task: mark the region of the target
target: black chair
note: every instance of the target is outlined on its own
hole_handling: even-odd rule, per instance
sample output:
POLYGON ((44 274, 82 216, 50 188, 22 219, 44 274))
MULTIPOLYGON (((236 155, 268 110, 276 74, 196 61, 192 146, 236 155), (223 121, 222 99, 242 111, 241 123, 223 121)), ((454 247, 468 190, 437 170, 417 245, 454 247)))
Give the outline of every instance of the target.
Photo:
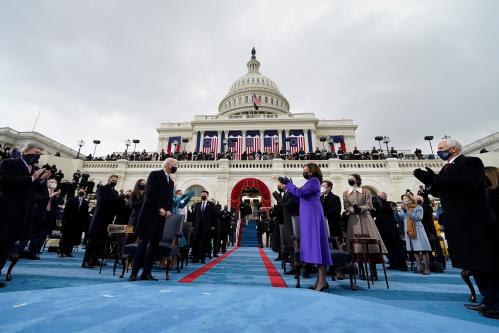
POLYGON ((184 238, 186 243, 182 246, 180 248, 180 254, 179 252, 180 259, 177 263, 177 270, 179 269, 178 267, 179 261, 181 266, 180 269, 183 269, 184 265, 184 260, 187 268, 188 264, 188 260, 190 244, 192 222, 184 222, 182 225, 182 234, 184 238))
POLYGON ((357 289, 355 282, 354 284, 355 267, 352 260, 352 256, 347 252, 341 249, 331 249, 331 255, 333 262, 333 266, 331 269, 331 276, 333 281, 335 281, 335 274, 337 274, 339 270, 343 269, 344 270, 348 270, 349 274, 350 286, 352 290, 356 291, 357 289))
POLYGON ((300 221, 299 216, 293 216, 292 219, 292 226, 293 234, 292 238, 293 240, 294 266, 296 283, 295 286, 296 288, 300 288, 300 276, 301 272, 300 251, 300 234, 301 236, 300 227, 300 221))
MULTIPOLYGON (((178 239, 183 236, 181 232, 184 215, 174 214, 166 220, 165 227, 164 226, 162 237, 159 246, 158 257, 174 257, 178 255, 180 251, 180 247, 178 244, 178 239)), ((165 267, 165 280, 169 280, 169 271, 170 265, 167 260, 165 267)), ((176 272, 181 272, 178 268, 176 272)))

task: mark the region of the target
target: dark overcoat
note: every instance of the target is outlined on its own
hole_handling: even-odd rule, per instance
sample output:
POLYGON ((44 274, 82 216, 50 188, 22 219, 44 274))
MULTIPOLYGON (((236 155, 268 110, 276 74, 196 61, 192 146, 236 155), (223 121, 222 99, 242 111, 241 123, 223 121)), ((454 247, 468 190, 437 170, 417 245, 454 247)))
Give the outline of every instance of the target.
POLYGON ((490 204, 485 182, 485 174, 483 162, 478 158, 461 155, 456 158, 453 163, 443 167, 441 171, 434 178, 432 184, 429 184, 429 193, 440 198, 443 211, 440 216, 441 222, 445 227, 445 231, 449 246, 449 251, 453 266, 463 269, 480 272, 499 272, 499 257, 496 234, 496 227, 491 220, 490 204))

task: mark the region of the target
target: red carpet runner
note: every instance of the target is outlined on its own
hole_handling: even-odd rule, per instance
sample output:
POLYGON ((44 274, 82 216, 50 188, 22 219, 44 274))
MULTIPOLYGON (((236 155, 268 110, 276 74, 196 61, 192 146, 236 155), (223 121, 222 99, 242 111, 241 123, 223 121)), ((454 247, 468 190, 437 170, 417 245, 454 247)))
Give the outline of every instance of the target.
POLYGON ((262 260, 266 269, 268 275, 270 279, 272 287, 283 288, 287 288, 287 286, 285 282, 262 248, 258 248, 262 260))
POLYGON ((219 263, 236 250, 239 247, 236 247, 217 258, 189 274, 177 282, 186 283, 191 283, 197 279, 202 275, 208 271, 219 263))

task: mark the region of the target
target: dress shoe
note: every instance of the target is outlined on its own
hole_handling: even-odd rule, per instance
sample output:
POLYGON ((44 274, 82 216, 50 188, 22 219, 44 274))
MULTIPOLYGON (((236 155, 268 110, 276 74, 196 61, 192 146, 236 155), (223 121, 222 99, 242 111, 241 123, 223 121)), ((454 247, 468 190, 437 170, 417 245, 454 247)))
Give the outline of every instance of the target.
POLYGON ((218 254, 214 254, 213 257, 218 258, 220 256, 218 254))
POLYGON ((325 292, 329 293, 329 284, 326 282, 319 290, 315 289, 320 292, 325 292))
POLYGON ((280 256, 276 258, 275 257, 275 261, 281 261, 282 259, 280 256))
POLYGON ((159 280, 155 278, 151 275, 145 275, 147 276, 141 276, 140 279, 141 280, 158 281, 159 280))
POLYGON ((464 304, 465 307, 471 310, 476 311, 481 311, 481 312, 489 310, 491 307, 488 305, 481 303, 483 304, 464 304))
POLYGON ((1 282, 0 283, 0 289, 5 287, 7 285, 5 283, 1 282))
POLYGON ((499 319, 499 310, 491 309, 487 309, 489 310, 481 311, 480 313, 482 316, 493 319, 499 319))
POLYGON ((137 281, 137 276, 135 275, 130 275, 130 278, 129 276, 128 281, 133 282, 133 281, 137 281))

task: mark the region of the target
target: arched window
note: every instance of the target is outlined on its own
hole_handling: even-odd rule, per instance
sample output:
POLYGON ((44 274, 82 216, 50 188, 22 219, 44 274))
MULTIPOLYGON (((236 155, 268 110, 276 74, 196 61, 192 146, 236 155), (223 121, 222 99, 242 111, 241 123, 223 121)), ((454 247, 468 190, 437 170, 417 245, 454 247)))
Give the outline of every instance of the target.
POLYGON ((184 193, 190 192, 190 191, 194 192, 193 199, 192 201, 195 202, 193 201, 199 200, 200 196, 201 196, 201 192, 205 190, 205 188, 199 185, 192 185, 194 186, 190 186, 184 193))
POLYGON ((248 103, 248 96, 245 96, 245 103, 248 103))
POLYGON ((239 97, 238 100, 238 104, 241 105, 242 101, 242 97, 239 97))
POLYGON ((268 102, 268 98, 269 97, 265 96, 265 101, 266 105, 268 102))
POLYGON ((271 103, 273 106, 274 102, 274 99, 272 97, 271 99, 271 103))

